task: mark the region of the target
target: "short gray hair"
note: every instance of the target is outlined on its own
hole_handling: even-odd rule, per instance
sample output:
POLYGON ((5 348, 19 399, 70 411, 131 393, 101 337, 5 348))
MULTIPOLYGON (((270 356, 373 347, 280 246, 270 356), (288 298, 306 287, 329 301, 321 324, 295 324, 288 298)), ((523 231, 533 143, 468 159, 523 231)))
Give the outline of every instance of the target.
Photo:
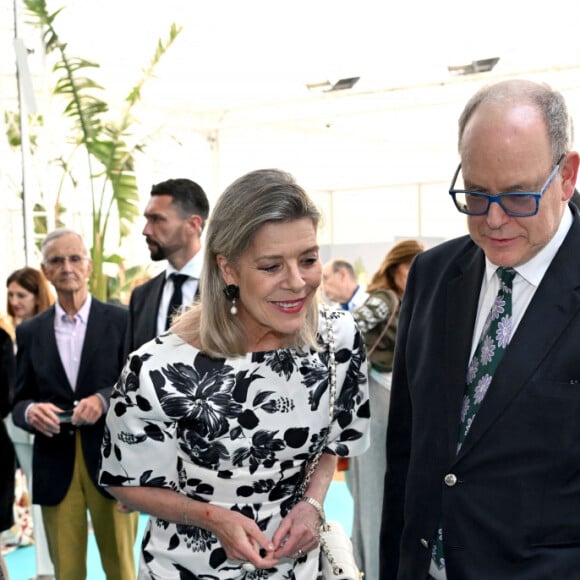
POLYGON ((568 152, 572 148, 573 140, 573 125, 563 95, 546 84, 519 79, 512 79, 483 87, 472 96, 465 106, 459 120, 458 147, 461 151, 463 135, 467 124, 479 106, 485 103, 496 103, 515 104, 527 102, 536 108, 543 116, 552 148, 552 160, 554 165, 562 155, 568 152))
POLYGON ((85 248, 85 255, 86 253, 86 249, 83 238, 77 231, 67 228, 59 228, 49 233, 44 239, 42 243, 42 259, 43 263, 46 263, 46 247, 53 241, 62 237, 66 235, 72 235, 77 236, 82 243, 85 248))
POLYGON ((331 268, 333 273, 337 273, 342 270, 346 270, 348 274, 351 279, 356 281, 357 279, 356 273, 353 266, 350 262, 345 259, 340 258, 336 258, 330 262, 331 268))

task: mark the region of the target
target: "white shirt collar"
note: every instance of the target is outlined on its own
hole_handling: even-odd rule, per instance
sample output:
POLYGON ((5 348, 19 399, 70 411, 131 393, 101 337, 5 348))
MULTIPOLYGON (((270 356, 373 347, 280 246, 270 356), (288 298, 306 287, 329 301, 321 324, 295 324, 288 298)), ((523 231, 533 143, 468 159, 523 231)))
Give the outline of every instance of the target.
MULTIPOLYGON (((516 272, 532 285, 536 287, 539 285, 549 266, 557 253, 573 223, 573 217, 570 209, 566 208, 557 231, 550 241, 535 255, 531 259, 515 268, 516 272)), ((494 264, 486 257, 486 276, 488 284, 499 266, 494 264)))
POLYGON ((187 275, 192 278, 200 279, 203 263, 203 250, 200 250, 187 262, 181 270, 177 270, 168 262, 166 270, 165 279, 167 280, 171 274, 178 272, 187 275))
MULTIPOLYGON (((85 301, 81 307, 74 316, 75 316, 82 322, 86 324, 88 320, 92 299, 92 297, 89 292, 85 301)), ((67 317, 69 316, 64 310, 57 300, 55 303, 55 312, 57 320, 63 320, 63 317, 67 317)))

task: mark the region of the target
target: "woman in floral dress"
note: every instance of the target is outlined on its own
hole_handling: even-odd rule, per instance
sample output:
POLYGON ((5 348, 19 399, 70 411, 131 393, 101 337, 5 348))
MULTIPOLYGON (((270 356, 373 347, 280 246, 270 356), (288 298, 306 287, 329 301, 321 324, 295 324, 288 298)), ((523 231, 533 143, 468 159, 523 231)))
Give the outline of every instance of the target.
POLYGON ((324 500, 335 470, 337 456, 361 454, 368 445, 369 411, 364 344, 349 312, 319 313, 317 290, 321 280, 321 264, 316 236, 320 213, 290 175, 278 170, 259 170, 243 176, 228 187, 216 204, 208 227, 201 287, 202 301, 179 318, 169 332, 140 347, 129 358, 110 403, 100 482, 127 507, 151 514, 143 540, 139 578, 160 580, 269 578, 311 580, 320 577, 318 534, 324 500), (329 364, 331 348, 336 358, 336 394, 331 425, 329 421, 329 364), (326 440, 326 446, 302 496, 301 489, 310 461, 326 440))

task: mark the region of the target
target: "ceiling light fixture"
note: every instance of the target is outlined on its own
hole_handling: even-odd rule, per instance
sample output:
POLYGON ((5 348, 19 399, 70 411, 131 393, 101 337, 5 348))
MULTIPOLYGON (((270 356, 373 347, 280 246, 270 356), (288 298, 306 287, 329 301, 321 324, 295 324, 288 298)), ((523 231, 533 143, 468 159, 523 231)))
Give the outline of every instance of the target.
POLYGON ((499 57, 498 57, 476 60, 468 64, 451 66, 450 64, 447 68, 450 73, 458 75, 465 75, 474 74, 482 72, 489 72, 494 68, 500 59, 499 57))
POLYGON ((360 77, 346 77, 338 80, 334 82, 328 81, 319 82, 315 83, 307 83, 306 86, 308 90, 314 91, 327 92, 331 92, 350 89, 360 80, 360 77))

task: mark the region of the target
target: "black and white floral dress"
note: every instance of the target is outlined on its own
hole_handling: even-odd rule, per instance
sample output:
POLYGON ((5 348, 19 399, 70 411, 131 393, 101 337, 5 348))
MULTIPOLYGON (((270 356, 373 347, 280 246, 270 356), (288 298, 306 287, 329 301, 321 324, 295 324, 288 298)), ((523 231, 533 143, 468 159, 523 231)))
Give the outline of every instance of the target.
MULTIPOLYGON (((328 428, 328 346, 326 342, 326 322, 321 315, 319 336, 324 345, 320 353, 310 349, 304 352, 286 348, 227 359, 212 359, 170 332, 144 345, 130 356, 111 399, 103 448, 100 481, 102 485, 151 486, 170 488, 197 500, 236 510, 255 520, 270 538, 296 501, 306 462, 314 455, 328 428)), ((216 537, 205 529, 174 524, 151 516, 143 539, 139 578, 143 580, 244 579, 288 579, 315 580, 318 576, 319 554, 316 549, 300 559, 283 559, 273 569, 243 572, 240 561, 228 560, 216 537)), ((330 314, 334 331, 337 368, 337 394, 334 420, 330 428, 327 450, 340 456, 358 455, 368 447, 369 411, 366 363, 363 342, 350 313, 337 311, 330 314)))

